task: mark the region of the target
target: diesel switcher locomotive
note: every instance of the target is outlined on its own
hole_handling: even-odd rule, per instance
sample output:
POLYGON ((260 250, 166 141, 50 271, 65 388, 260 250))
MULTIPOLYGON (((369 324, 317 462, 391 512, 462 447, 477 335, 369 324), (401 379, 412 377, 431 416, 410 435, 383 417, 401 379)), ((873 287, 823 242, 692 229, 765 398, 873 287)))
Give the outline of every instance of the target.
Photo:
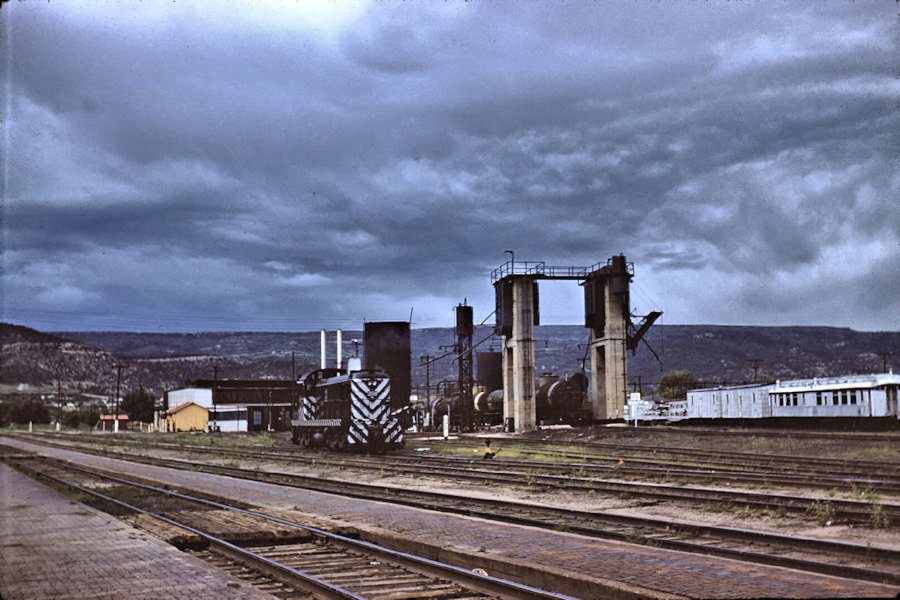
POLYGON ((380 453, 403 445, 401 417, 392 411, 390 378, 385 373, 373 370, 346 371, 334 368, 324 368, 308 373, 300 383, 299 395, 295 398, 291 423, 294 442, 305 447, 323 447, 338 451, 351 450, 380 453))

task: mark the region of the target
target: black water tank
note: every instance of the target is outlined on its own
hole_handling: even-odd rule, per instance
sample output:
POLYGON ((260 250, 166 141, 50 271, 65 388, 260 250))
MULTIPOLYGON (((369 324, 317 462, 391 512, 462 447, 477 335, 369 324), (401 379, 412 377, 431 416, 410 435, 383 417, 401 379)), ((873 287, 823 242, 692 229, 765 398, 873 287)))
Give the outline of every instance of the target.
POLYGON ((502 365, 502 352, 487 351, 489 352, 476 352, 476 376, 480 385, 484 386, 485 390, 488 392, 503 388, 502 365))
POLYGON ((387 373, 391 380, 391 405, 394 410, 408 406, 411 388, 411 355, 410 326, 408 322, 366 322, 364 326, 364 351, 363 368, 379 370, 387 373))

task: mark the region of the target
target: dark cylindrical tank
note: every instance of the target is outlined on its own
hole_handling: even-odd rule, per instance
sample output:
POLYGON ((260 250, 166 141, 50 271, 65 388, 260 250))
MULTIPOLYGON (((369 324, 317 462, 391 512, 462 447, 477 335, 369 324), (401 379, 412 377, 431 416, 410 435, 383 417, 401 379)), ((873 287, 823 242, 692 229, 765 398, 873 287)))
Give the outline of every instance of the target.
POLYGON ((503 409, 503 389, 489 392, 482 392, 475 396, 475 409, 477 414, 500 413, 503 409))
POLYGON ((433 412, 436 420, 438 420, 448 413, 448 408, 452 419, 458 417, 460 408, 459 403, 459 396, 455 395, 451 396, 445 396, 439 399, 434 403, 433 412))
POLYGON ((538 419, 544 421, 555 421, 569 419, 581 410, 584 399, 585 389, 581 380, 570 377, 565 377, 548 383, 538 388, 535 394, 536 409, 538 419))
POLYGON ((364 326, 364 368, 378 370, 387 373, 391 381, 391 406, 393 410, 408 406, 411 388, 411 355, 410 326, 408 322, 367 322, 364 326))
POLYGON ((502 352, 485 351, 487 352, 476 352, 476 376, 481 385, 489 392, 503 388, 502 365, 502 352))

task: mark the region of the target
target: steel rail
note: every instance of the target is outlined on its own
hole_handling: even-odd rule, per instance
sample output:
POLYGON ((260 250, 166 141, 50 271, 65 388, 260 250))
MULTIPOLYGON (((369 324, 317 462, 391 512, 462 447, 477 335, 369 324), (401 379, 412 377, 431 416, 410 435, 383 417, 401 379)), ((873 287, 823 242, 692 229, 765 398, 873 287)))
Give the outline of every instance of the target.
MULTIPOLYGON (((138 482, 55 458, 40 457, 64 465, 69 469, 125 485, 216 508, 254 516, 306 531, 315 536, 353 550, 365 552, 435 577, 450 577, 463 586, 482 593, 497 594, 502 597, 529 600, 576 600, 570 596, 483 574, 460 567, 330 532, 254 510, 236 507, 231 505, 138 482)), ((307 574, 173 519, 135 506, 45 473, 39 475, 128 509, 153 517, 202 537, 224 553, 259 564, 267 568, 295 577, 325 592, 331 598, 362 600, 366 598, 323 580, 307 574)))
MULTIPOLYGON (((624 457, 620 456, 602 457, 614 464, 576 463, 556 463, 523 459, 511 459, 505 458, 495 461, 510 469, 539 469, 561 475, 571 475, 573 471, 605 477, 610 474, 635 476, 646 475, 670 479, 688 477, 737 483, 752 483, 779 484, 795 487, 816 487, 822 489, 844 488, 860 491, 871 490, 886 493, 900 493, 900 479, 888 474, 882 478, 864 477, 861 472, 832 472, 825 476, 812 471, 787 473, 782 470, 765 472, 745 471, 712 465, 708 468, 698 464, 692 467, 671 465, 686 461, 667 461, 661 458, 654 459, 645 457, 624 457), (627 464, 617 464, 616 460, 625 460, 627 464), (666 467, 649 466, 660 464, 670 465, 666 467)), ((220 448, 204 445, 181 445, 155 441, 153 446, 157 448, 245 457, 252 456, 266 459, 281 458, 294 461, 301 460, 345 466, 349 464, 380 469, 389 464, 413 464, 424 461, 452 463, 473 460, 465 457, 452 457, 429 455, 401 455, 374 460, 342 455, 338 458, 325 454, 311 457, 307 451, 277 449, 259 450, 220 448)), ((569 456, 597 458, 595 455, 567 452, 569 456)), ((731 463, 725 467, 741 466, 731 463)), ((452 444, 457 447, 467 444, 452 444)), ((744 464, 750 468, 756 465, 744 464)))
MULTIPOLYGON (((550 488, 591 492, 597 492, 670 501, 684 501, 698 503, 719 503, 780 511, 785 510, 798 514, 804 514, 811 510, 814 502, 828 503, 835 512, 835 517, 858 523, 869 522, 873 505, 867 501, 827 498, 811 498, 779 494, 772 494, 699 487, 674 486, 662 484, 615 481, 601 481, 584 477, 553 475, 496 470, 481 470, 451 466, 431 467, 415 465, 387 465, 380 463, 379 469, 388 472, 416 475, 428 474, 443 478, 461 479, 483 483, 506 483, 512 485, 545 486, 550 488)), ((209 472, 217 472, 221 474, 240 473, 240 468, 206 464, 200 467, 194 462, 177 459, 162 459, 97 448, 81 448, 88 452, 134 462, 152 463, 167 460, 184 468, 201 468, 209 472)), ((900 504, 880 503, 882 513, 893 520, 900 519, 900 504)), ((295 475, 290 475, 297 480, 306 479, 311 489, 320 489, 326 479, 295 475)), ((78 445, 62 444, 41 440, 48 445, 71 449, 78 445)), ((329 464, 326 459, 322 463, 329 464)))
MULTIPOLYGON (((754 466, 767 466, 798 465, 810 468, 820 467, 828 469, 845 469, 851 473, 882 471, 891 476, 900 474, 900 468, 894 462, 824 457, 804 457, 715 450, 715 457, 749 461, 743 464, 754 466)), ((646 455, 655 450, 659 454, 701 457, 708 459, 713 451, 680 446, 655 446, 651 448, 629 444, 587 441, 574 443, 524 439, 492 438, 492 442, 504 443, 511 447, 541 446, 543 450, 535 450, 530 452, 556 453, 589 458, 598 457, 596 453, 566 449, 574 445, 587 449, 597 448, 646 455), (564 447, 557 449, 553 446, 564 447)), ((426 440, 434 445, 455 446, 462 446, 472 441, 483 442, 485 437, 470 438, 466 436, 458 440, 426 440)), ((408 435, 407 440, 417 439, 408 435)), ((900 442, 900 435, 896 441, 900 442)))
POLYGON ((481 498, 473 499, 437 492, 412 491, 393 487, 368 485, 306 477, 207 465, 202 470, 235 477, 292 486, 365 499, 391 502, 420 508, 550 529, 559 529, 561 523, 569 532, 596 537, 656 545, 671 549, 717 555, 753 562, 880 582, 900 583, 898 572, 826 562, 813 559, 778 555, 786 548, 829 552, 851 557, 868 556, 900 564, 900 551, 893 548, 835 540, 786 535, 752 529, 705 525, 675 520, 622 515, 481 498), (773 554, 729 547, 734 541, 771 544, 782 547, 773 554), (682 534, 700 537, 699 542, 680 539, 682 534))

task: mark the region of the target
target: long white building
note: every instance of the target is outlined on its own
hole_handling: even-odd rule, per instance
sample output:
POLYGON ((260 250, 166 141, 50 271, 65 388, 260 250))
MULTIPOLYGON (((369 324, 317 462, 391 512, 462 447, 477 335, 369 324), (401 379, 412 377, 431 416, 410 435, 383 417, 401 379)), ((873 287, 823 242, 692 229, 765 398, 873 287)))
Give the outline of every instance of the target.
POLYGON ((678 402, 679 414, 663 414, 658 417, 668 420, 695 419, 749 419, 791 417, 900 417, 898 409, 898 389, 900 385, 900 374, 887 373, 778 381, 774 384, 723 386, 690 390, 683 405, 678 402))

